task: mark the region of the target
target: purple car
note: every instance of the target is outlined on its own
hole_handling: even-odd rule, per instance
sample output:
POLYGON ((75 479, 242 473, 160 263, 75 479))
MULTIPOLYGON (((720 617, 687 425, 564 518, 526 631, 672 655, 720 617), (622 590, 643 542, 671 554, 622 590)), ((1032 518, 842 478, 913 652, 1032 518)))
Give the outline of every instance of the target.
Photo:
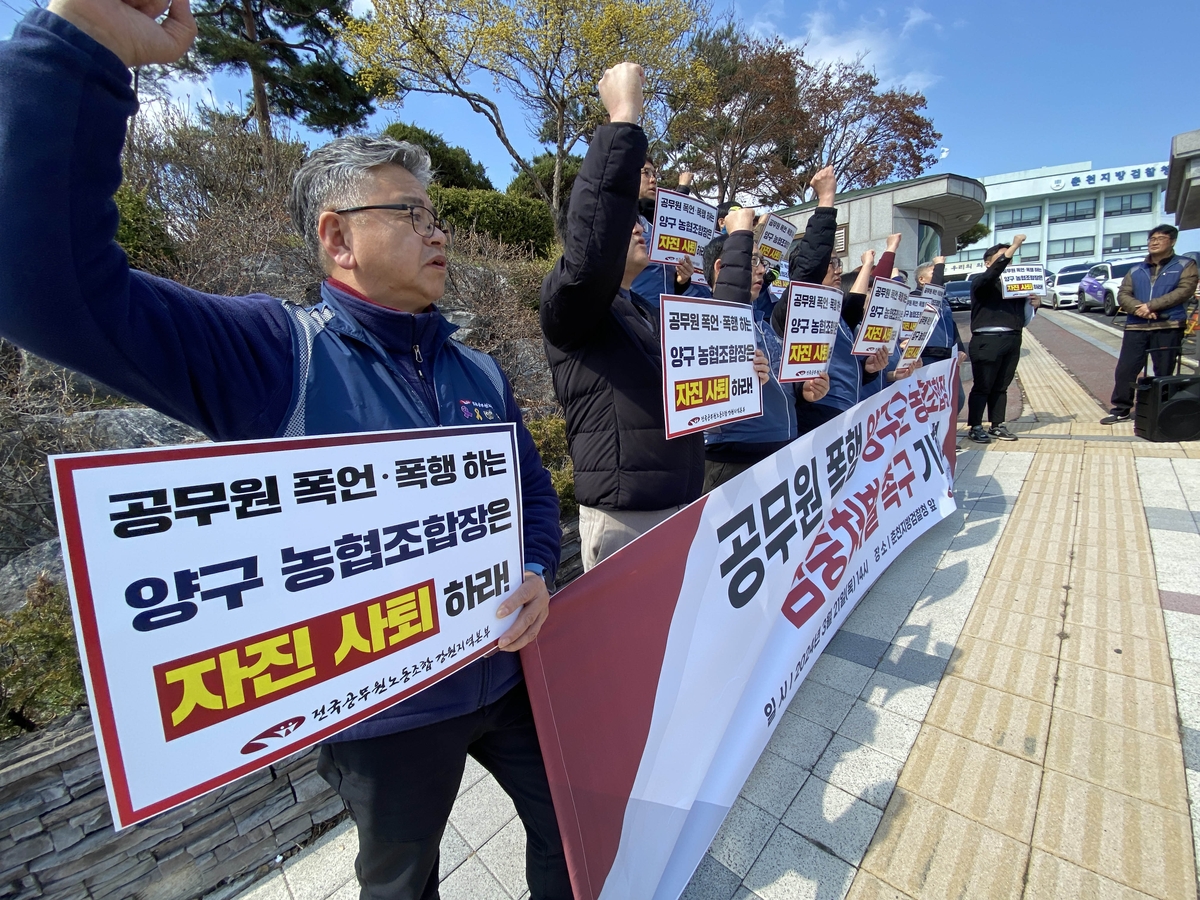
POLYGON ((1119 313, 1116 298, 1121 284, 1125 276, 1142 258, 1138 259, 1106 261, 1093 266, 1083 278, 1080 284, 1078 299, 1078 312, 1086 312, 1091 306, 1101 306, 1107 316, 1115 316, 1119 313))

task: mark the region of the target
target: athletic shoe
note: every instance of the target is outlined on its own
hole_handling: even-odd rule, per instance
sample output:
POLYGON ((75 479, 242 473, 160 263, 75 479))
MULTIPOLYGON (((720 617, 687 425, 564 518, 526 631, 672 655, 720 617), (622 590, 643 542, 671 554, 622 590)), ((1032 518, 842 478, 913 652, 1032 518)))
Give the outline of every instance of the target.
POLYGON ((968 433, 968 438, 972 441, 983 444, 988 444, 992 441, 988 434, 981 425, 971 427, 968 433))
POLYGON ((1124 413, 1113 413, 1101 419, 1099 424, 1106 425, 1112 425, 1121 422, 1129 421, 1131 419, 1131 415, 1128 411, 1124 413))
POLYGON ((1004 424, 994 425, 988 430, 988 434, 995 439, 1007 441, 1014 441, 1018 440, 1017 436, 1010 432, 1004 424))

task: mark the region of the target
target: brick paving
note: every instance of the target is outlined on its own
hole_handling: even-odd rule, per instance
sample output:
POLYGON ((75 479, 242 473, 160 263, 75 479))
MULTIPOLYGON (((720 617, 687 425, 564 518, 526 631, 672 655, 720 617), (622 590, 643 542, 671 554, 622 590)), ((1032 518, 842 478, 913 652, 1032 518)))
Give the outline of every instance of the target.
MULTIPOLYGON (((801 687, 684 896, 693 900, 739 900, 1108 897, 1196 898, 1196 872, 1200 767, 1200 444, 1149 444, 1133 437, 1130 425, 1097 426, 1104 409, 1032 333, 1027 335, 1019 376, 1024 397, 1019 442, 967 447, 959 456, 956 492, 960 508, 898 558, 853 613, 801 687)), ((470 765, 442 847, 442 897, 447 899, 527 897, 523 874, 523 834, 510 802, 478 766, 470 765)), ((352 866, 357 837, 348 823, 244 893, 241 900, 349 900, 357 895, 352 866)))

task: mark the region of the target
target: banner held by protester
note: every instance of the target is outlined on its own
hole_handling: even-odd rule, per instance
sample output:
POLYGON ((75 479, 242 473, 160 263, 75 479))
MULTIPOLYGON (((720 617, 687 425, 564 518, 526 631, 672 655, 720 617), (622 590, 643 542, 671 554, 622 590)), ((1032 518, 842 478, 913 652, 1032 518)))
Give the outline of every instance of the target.
POLYGON ((905 285, 880 277, 874 277, 872 284, 872 289, 867 301, 866 313, 861 323, 852 348, 852 355, 867 356, 882 348, 890 353, 899 338, 901 324, 908 304, 909 292, 905 285))
POLYGON ((755 332, 751 306, 734 302, 663 294, 660 299, 662 355, 664 362, 664 404, 667 438, 672 439, 726 423, 762 416, 762 387, 754 370, 755 332))
POLYGON ((792 697, 831 638, 888 564, 925 531, 955 510, 953 495, 955 359, 926 367, 817 428, 694 503, 621 550, 559 593, 537 641, 522 649, 522 659, 564 842, 577 900, 670 900, 682 894, 792 697))
POLYGON ((694 266, 692 283, 705 284, 702 248, 710 242, 715 234, 718 209, 686 194, 659 188, 656 192, 652 245, 649 249, 649 259, 651 263, 677 264, 683 256, 690 257, 694 266))
POLYGON ((830 287, 799 282, 790 284, 784 339, 784 346, 778 379, 781 383, 805 381, 817 378, 828 370, 834 343, 837 337, 843 299, 842 291, 830 287))
POLYGON ((53 457, 52 469, 81 658, 115 824, 120 829, 187 801, 322 740, 429 686, 494 648, 510 620, 496 619, 496 608, 521 582, 523 552, 515 425, 496 425, 189 446, 53 457))

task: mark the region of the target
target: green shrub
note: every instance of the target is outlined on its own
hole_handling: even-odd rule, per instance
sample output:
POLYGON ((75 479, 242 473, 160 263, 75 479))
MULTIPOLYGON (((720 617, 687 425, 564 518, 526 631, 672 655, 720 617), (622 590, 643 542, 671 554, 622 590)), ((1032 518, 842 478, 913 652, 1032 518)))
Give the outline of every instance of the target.
POLYGON ((28 603, 9 618, 0 618, 0 738, 14 736, 43 726, 58 716, 70 713, 86 701, 69 600, 64 586, 40 574, 27 593, 28 603))
POLYGON ((546 256, 554 245, 555 237, 553 220, 545 204, 525 198, 510 196, 494 191, 447 188, 434 184, 429 187, 430 198, 442 217, 460 231, 477 231, 485 233, 506 244, 527 248, 542 256, 546 256))
POLYGON ((162 218, 147 200, 146 195, 123 183, 118 189, 114 197, 119 213, 119 221, 116 239, 126 254, 131 267, 156 274, 164 274, 166 266, 176 258, 174 244, 162 222, 162 218))
POLYGON ((438 185, 471 189, 494 190, 482 163, 474 160, 465 148, 448 144, 442 136, 412 124, 397 122, 384 129, 384 134, 398 140, 416 144, 428 151, 435 174, 435 179, 438 185))
POLYGON ((575 496, 573 474, 573 466, 568 450, 565 418, 556 414, 528 421, 527 425, 538 449, 543 464, 550 472, 553 485, 559 497, 562 518, 572 518, 578 515, 579 508, 575 496))

